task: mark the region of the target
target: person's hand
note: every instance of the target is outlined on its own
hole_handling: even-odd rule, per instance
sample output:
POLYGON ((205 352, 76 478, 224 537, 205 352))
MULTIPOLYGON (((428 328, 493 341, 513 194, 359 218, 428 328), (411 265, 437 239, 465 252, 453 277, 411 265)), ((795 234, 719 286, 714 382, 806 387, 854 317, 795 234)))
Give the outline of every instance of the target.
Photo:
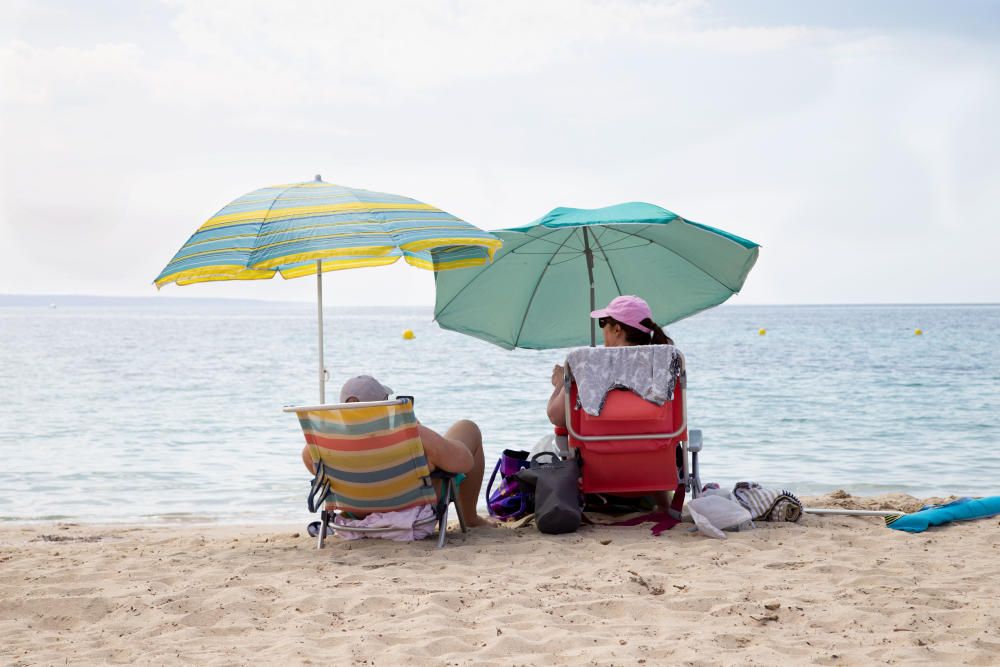
POLYGON ((563 386, 564 382, 564 367, 558 364, 553 367, 551 380, 554 387, 559 387, 563 386))

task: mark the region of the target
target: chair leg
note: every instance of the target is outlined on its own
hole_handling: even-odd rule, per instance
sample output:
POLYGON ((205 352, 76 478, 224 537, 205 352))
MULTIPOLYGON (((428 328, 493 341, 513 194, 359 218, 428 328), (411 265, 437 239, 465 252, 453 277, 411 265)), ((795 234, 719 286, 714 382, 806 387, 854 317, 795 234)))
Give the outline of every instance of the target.
POLYGON ((701 494, 701 483, 698 462, 698 452, 692 452, 691 456, 692 458, 692 471, 691 483, 692 481, 691 489, 692 497, 697 499, 701 494))
POLYGON ((328 523, 331 515, 325 510, 321 510, 321 524, 318 535, 317 542, 317 549, 321 549, 324 547, 324 543, 327 532, 328 523))
POLYGON ((445 544, 447 536, 448 505, 448 504, 446 502, 438 522, 438 537, 437 548, 443 548, 445 544))
POLYGON ((449 485, 451 488, 450 498, 454 503, 457 515, 462 533, 467 533, 468 531, 467 525, 459 502, 457 496, 457 490, 455 486, 454 480, 449 480, 449 485))
POLYGON ((699 453, 703 448, 703 432, 699 429, 691 429, 689 432, 688 450, 690 455, 690 462, 691 466, 689 471, 687 480, 689 489, 693 498, 698 498, 702 492, 698 457, 699 453))

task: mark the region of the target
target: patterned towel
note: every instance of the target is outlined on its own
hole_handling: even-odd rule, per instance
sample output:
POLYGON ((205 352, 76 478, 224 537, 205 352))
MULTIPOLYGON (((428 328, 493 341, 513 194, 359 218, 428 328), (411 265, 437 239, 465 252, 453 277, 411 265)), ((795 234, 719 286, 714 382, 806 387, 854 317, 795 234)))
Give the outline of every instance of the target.
POLYGON ((354 540, 366 538, 380 538, 398 541, 411 541, 423 539, 435 532, 436 524, 428 520, 435 516, 432 508, 427 505, 396 511, 371 513, 361 520, 348 519, 338 514, 334 520, 334 526, 337 537, 348 540, 354 540), (383 532, 370 532, 350 531, 351 527, 383 528, 383 532))
POLYGON ((611 348, 600 347, 575 349, 567 355, 566 364, 577 384, 579 405, 589 414, 595 416, 599 415, 607 395, 613 389, 622 388, 631 390, 644 399, 660 406, 673 399, 675 385, 681 373, 681 356, 676 347, 669 345, 645 345, 611 348))
POLYGON ((793 494, 785 490, 779 490, 765 489, 755 482, 738 482, 732 492, 734 498, 749 511, 754 520, 779 521, 786 521, 795 522, 802 516, 802 502, 793 494))

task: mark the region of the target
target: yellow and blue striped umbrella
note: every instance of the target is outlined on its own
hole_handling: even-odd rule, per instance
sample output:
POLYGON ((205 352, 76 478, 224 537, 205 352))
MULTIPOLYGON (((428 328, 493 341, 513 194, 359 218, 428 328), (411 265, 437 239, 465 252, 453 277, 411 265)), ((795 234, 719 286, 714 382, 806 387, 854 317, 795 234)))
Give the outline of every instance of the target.
POLYGON ((326 371, 323 363, 322 274, 327 271, 392 264, 401 258, 415 267, 437 271, 479 266, 489 263, 503 242, 498 238, 431 205, 401 196, 327 184, 318 175, 314 181, 262 188, 238 198, 204 223, 173 257, 154 282, 158 288, 170 283, 182 285, 208 281, 269 279, 279 272, 285 279, 316 274, 319 324, 319 376, 321 403, 325 398, 326 371))
POLYGON ((279 273, 286 279, 327 271, 390 264, 402 257, 411 265, 436 271, 487 264, 503 243, 492 235, 437 208, 406 197, 340 186, 323 182, 317 177, 315 181, 262 188, 236 199, 203 224, 181 248, 154 281, 158 288, 172 282, 182 285, 206 281, 268 279, 279 273))

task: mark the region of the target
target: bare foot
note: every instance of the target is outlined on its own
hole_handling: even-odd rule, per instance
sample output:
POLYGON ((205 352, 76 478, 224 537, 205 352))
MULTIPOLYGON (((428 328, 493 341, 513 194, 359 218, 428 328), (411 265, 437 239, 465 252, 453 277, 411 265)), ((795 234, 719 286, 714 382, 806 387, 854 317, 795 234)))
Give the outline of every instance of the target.
POLYGON ((465 517, 465 522, 467 527, 471 528, 483 526, 494 526, 498 524, 498 521, 492 517, 483 517, 477 514, 476 514, 471 517, 465 517))

